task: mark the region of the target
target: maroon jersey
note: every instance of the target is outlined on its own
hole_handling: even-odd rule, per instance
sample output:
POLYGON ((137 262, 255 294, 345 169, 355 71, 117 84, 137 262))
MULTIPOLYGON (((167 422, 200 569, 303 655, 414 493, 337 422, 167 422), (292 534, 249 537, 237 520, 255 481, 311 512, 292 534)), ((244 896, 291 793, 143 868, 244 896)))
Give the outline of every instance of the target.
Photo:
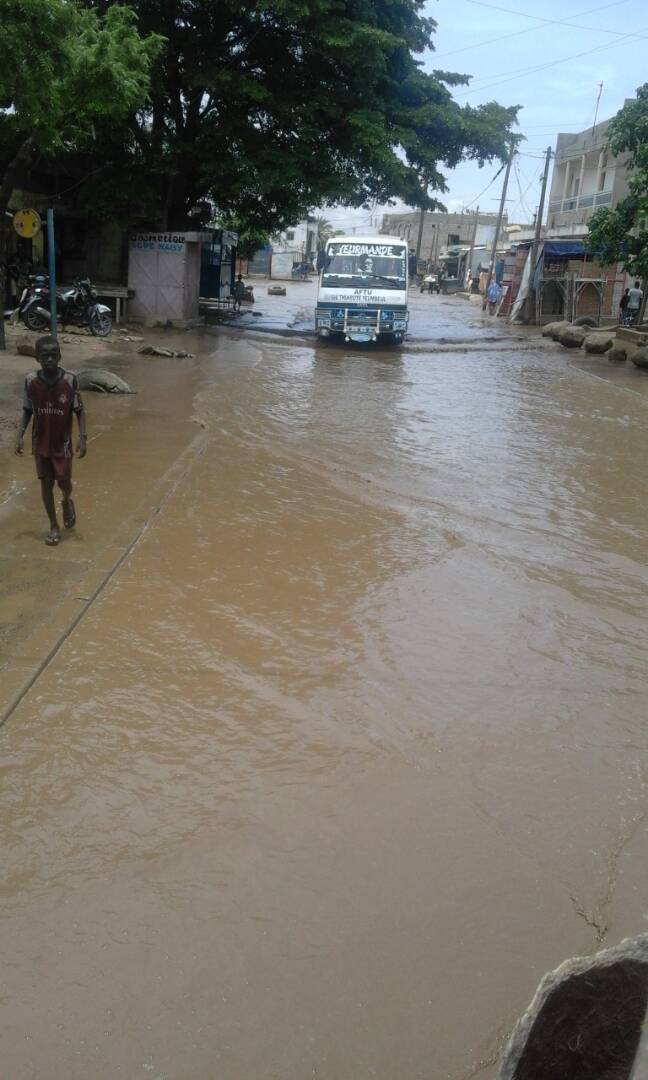
POLYGON ((27 375, 25 382, 23 408, 33 414, 32 427, 32 453, 39 457, 72 457, 72 430, 73 412, 81 412, 82 406, 76 375, 59 368, 57 377, 53 382, 47 381, 41 372, 33 372, 27 375))

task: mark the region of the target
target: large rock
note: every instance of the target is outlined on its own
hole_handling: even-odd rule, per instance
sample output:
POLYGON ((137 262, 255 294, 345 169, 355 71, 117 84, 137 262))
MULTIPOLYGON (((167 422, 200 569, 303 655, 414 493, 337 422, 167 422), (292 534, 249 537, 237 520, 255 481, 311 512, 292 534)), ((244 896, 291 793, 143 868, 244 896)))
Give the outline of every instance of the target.
POLYGON ((563 329, 569 326, 569 322, 566 320, 562 320, 549 324, 551 331, 549 335, 553 340, 558 340, 563 329))
POLYGON ((628 357, 635 366, 643 370, 648 370, 648 346, 644 346, 634 350, 628 354, 628 357))
POLYGON ((565 322, 558 323, 556 322, 551 322, 542 327, 541 334, 544 337, 552 337, 555 328, 559 325, 562 327, 568 324, 565 322))
POLYGON ((593 316, 584 315, 574 319, 572 326, 577 326, 591 328, 597 328, 598 324, 597 320, 593 316))
POLYGON ((109 393, 132 394, 136 392, 125 381, 115 374, 105 369, 96 368, 80 370, 76 373, 79 387, 82 390, 95 391, 109 393))
POLYGON ((194 354, 183 350, 179 351, 152 345, 146 345, 139 348, 137 352, 142 355, 169 358, 193 358, 194 354))
POLYGON ((584 343, 584 347, 586 352, 594 354, 603 354, 613 347, 615 342, 615 333, 593 333, 588 335, 584 343))
POLYGON ((627 351, 626 347, 617 343, 607 352, 607 359, 613 363, 621 363, 627 361, 627 351))
POLYGON ((562 346, 568 348, 580 348, 582 345, 587 335, 586 329, 584 328, 568 325, 560 331, 558 339, 562 346))
POLYGON ((646 1046, 639 1047, 648 1003, 648 934, 643 934, 590 957, 571 959, 544 977, 527 1011, 516 1025, 504 1054, 497 1080, 566 1080, 571 1077, 581 1080, 624 1080, 647 1075, 644 1071, 632 1072, 637 1057, 646 1053, 646 1046))

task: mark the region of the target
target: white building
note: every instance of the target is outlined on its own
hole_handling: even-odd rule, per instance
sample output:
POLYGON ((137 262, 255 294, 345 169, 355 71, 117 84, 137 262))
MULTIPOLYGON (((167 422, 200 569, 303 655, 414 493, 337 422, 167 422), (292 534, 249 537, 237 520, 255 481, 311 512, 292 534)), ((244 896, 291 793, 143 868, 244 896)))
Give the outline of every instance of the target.
POLYGON ((282 232, 272 239, 273 253, 291 253, 297 256, 306 257, 315 255, 317 248, 317 226, 314 218, 311 217, 282 232))
POLYGON ((587 223, 598 208, 605 206, 612 207, 629 194, 627 169, 628 155, 615 157, 608 151, 607 136, 610 119, 577 134, 559 134, 557 139, 547 221, 547 235, 557 238, 583 238, 587 233, 587 223))

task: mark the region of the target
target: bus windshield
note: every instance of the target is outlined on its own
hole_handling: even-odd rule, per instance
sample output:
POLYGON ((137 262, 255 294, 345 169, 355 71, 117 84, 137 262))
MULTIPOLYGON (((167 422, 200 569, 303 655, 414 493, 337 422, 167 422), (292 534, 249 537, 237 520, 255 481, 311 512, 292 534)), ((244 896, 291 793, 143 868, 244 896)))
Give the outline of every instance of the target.
POLYGON ((389 244, 371 243, 345 243, 329 243, 327 250, 327 257, 323 270, 322 287, 345 287, 354 286, 406 290, 406 248, 389 244))

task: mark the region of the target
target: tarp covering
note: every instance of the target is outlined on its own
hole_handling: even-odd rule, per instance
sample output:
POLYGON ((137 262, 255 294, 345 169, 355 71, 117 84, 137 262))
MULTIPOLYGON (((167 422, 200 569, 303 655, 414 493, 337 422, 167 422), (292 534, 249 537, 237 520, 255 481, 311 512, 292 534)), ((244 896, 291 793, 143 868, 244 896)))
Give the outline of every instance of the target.
POLYGON ((583 242, 578 240, 545 240, 544 245, 544 251, 545 255, 561 256, 565 257, 582 255, 586 252, 583 242))
POLYGON ((529 287, 531 275, 531 248, 527 253, 517 296, 512 306, 509 316, 509 322, 515 322, 521 317, 524 304, 529 292, 529 287))

